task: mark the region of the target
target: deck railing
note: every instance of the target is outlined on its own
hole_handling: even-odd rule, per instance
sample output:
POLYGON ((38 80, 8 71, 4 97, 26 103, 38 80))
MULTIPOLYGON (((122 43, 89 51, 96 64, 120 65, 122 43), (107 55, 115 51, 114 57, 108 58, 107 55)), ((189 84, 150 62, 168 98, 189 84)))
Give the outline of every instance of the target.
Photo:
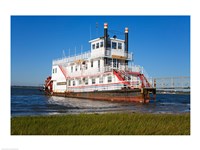
POLYGON ((106 91, 113 90, 117 90, 121 89, 125 87, 123 84, 118 84, 114 85, 111 85, 107 86, 109 85, 103 86, 105 85, 100 86, 102 85, 94 86, 96 85, 90 86, 87 87, 87 86, 80 88, 82 87, 69 87, 68 86, 67 91, 80 92, 84 92, 99 91, 106 91))
POLYGON ((59 59, 53 60, 52 64, 55 65, 59 65, 64 64, 78 60, 82 60, 87 59, 91 57, 91 52, 89 51, 87 52, 86 52, 82 54, 72 56, 59 59))
POLYGON ((55 65, 64 65, 64 64, 78 60, 84 60, 90 58, 106 57, 108 57, 112 58, 112 55, 117 55, 125 57, 127 57, 127 60, 132 60, 133 56, 133 54, 131 53, 117 52, 113 51, 112 54, 110 50, 106 50, 106 51, 95 52, 91 53, 91 51, 87 51, 87 52, 81 54, 68 57, 66 57, 58 59, 53 60, 52 64, 55 65))
POLYGON ((190 76, 177 76, 175 77, 163 77, 155 78, 151 78, 151 82, 153 83, 152 85, 158 89, 164 89, 162 90, 169 89, 190 89, 190 76))

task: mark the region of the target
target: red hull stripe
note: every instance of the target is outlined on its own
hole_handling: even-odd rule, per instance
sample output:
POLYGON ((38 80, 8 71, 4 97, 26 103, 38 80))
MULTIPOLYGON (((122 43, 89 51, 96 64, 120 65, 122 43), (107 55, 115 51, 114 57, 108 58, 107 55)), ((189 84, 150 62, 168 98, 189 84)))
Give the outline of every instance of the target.
POLYGON ((67 72, 65 68, 60 65, 58 65, 65 78, 66 80, 67 78, 67 72))

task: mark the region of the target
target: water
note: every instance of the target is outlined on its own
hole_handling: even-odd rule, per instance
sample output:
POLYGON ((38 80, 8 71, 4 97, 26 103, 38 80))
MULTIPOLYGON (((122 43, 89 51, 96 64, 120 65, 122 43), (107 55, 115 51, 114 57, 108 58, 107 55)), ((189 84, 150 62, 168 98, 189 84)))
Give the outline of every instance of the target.
POLYGON ((52 96, 52 97, 43 95, 43 92, 37 89, 19 88, 11 88, 11 115, 14 116, 44 115, 65 114, 93 113, 117 112, 132 112, 155 113, 181 113, 190 112, 190 95, 166 94, 157 94, 156 102, 152 101, 148 104, 135 103, 131 102, 120 102, 100 101, 83 99, 69 98, 52 96))

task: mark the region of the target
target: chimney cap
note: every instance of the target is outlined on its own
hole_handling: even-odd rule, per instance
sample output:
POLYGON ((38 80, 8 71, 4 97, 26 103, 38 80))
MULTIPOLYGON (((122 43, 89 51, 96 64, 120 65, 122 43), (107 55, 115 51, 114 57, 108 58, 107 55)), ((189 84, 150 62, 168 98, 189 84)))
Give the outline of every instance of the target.
POLYGON ((108 28, 108 23, 104 23, 104 28, 108 28))
POLYGON ((125 28, 125 33, 128 33, 128 27, 125 28))

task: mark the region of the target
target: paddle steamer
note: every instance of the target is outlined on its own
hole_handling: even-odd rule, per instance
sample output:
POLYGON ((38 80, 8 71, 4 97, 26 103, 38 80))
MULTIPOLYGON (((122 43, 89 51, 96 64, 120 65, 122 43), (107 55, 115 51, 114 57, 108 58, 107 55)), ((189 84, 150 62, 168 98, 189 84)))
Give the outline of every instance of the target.
POLYGON ((61 59, 53 60, 52 65, 52 75, 47 78, 44 85, 45 93, 49 95, 62 96, 76 98, 83 98, 97 100, 124 101, 129 101, 147 103, 149 102, 151 93, 153 94, 155 99, 156 89, 152 87, 152 83, 149 82, 147 78, 143 72, 143 67, 137 66, 130 63, 133 59, 133 54, 129 52, 128 42, 128 28, 125 28, 124 39, 119 39, 114 35, 113 37, 109 37, 108 32, 108 24, 104 22, 104 36, 91 40, 89 42, 91 46, 91 50, 78 55, 66 57, 61 59))

